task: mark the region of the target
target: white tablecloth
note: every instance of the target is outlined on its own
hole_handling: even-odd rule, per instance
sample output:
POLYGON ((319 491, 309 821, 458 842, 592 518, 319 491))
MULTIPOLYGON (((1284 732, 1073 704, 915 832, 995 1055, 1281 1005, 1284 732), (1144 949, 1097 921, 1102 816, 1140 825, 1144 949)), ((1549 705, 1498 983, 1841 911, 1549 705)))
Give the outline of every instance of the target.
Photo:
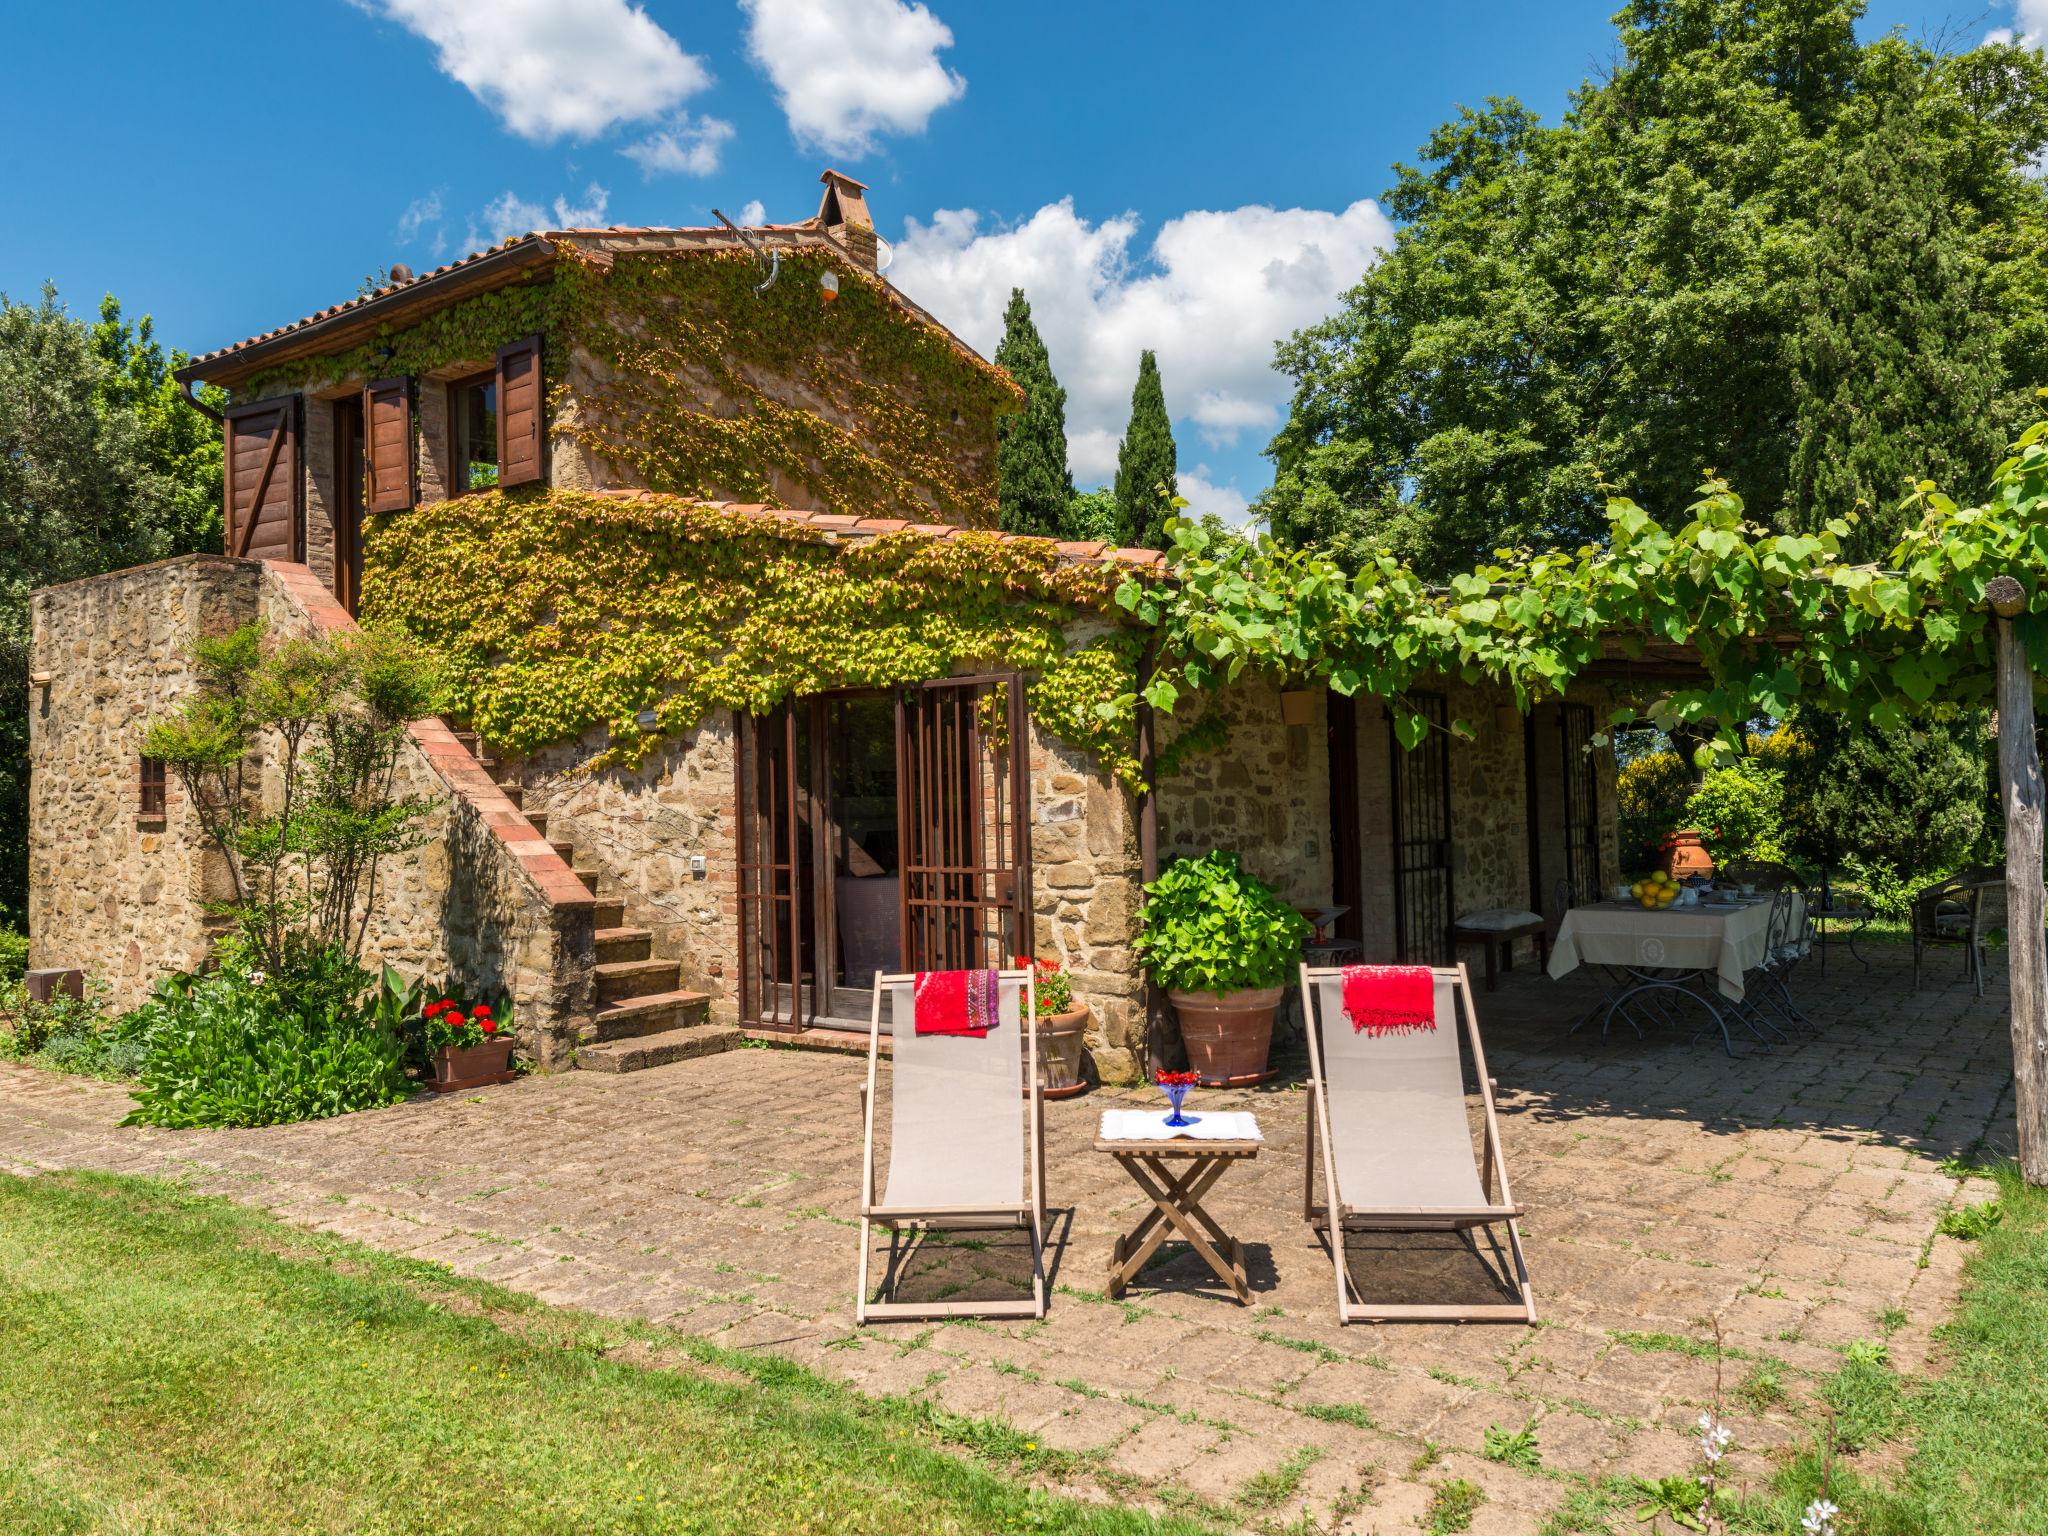
MULTIPOLYGON (((1568 910, 1550 952, 1548 975, 1557 979, 1583 963, 1622 967, 1710 971, 1715 974, 1719 992, 1739 1001, 1745 992, 1745 973, 1764 962, 1772 902, 1763 897, 1737 905, 1647 910, 1637 904, 1608 902, 1568 910)), ((1794 894, 1790 935, 1800 930, 1804 898, 1794 894)))
POLYGON ((1184 1127, 1170 1127, 1165 1124, 1167 1112, 1110 1109, 1102 1112, 1098 1139, 1105 1141, 1160 1141, 1178 1139, 1263 1141, 1254 1113, 1243 1111, 1216 1111, 1204 1113, 1195 1107, 1185 1112, 1194 1123, 1184 1127))

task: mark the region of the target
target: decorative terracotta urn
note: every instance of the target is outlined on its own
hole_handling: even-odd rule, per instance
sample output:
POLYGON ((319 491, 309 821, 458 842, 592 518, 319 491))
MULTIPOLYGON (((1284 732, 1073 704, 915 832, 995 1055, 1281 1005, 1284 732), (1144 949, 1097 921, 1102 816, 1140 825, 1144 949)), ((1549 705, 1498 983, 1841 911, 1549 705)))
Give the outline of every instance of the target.
POLYGON ((1702 834, 1695 830, 1678 830, 1668 835, 1663 846, 1663 868, 1675 879, 1682 879, 1692 876, 1712 876, 1715 870, 1714 861, 1704 846, 1702 834))
POLYGON ((506 1039, 489 1039, 471 1047, 445 1046, 436 1051, 433 1060, 434 1075, 426 1082, 436 1093, 449 1093, 512 1081, 516 1075, 509 1067, 513 1041, 506 1039))
MULTIPOLYGON (((1088 1085, 1082 1074, 1082 1056, 1086 1030, 1091 1017, 1089 1007, 1082 1005, 1064 1012, 1040 1015, 1032 1022, 1037 1038, 1038 1074, 1044 1097, 1050 1099, 1064 1099, 1083 1093, 1088 1085)), ((1024 1095, 1029 1097, 1028 1058, 1023 1070, 1025 1074, 1024 1095)))
POLYGON ((1282 718, 1285 725, 1291 727, 1312 725, 1314 718, 1316 694, 1314 690, 1284 690, 1280 696, 1282 718))
POLYGON ((1176 1010, 1190 1068, 1198 1073, 1203 1087, 1241 1086, 1264 1081, 1272 1076, 1268 1062, 1274 1017, 1285 992, 1282 986, 1242 990, 1225 994, 1173 991, 1167 993, 1176 1010))

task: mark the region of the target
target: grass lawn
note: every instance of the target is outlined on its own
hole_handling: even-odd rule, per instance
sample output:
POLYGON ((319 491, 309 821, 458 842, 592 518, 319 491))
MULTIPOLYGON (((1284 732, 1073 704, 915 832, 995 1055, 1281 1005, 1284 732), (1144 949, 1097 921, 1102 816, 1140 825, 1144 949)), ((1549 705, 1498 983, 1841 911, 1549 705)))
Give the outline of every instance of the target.
POLYGON ((314 1233, 162 1183, 100 1175, 0 1178, 0 1527, 9 1536, 49 1533, 274 1533, 805 1532, 1200 1532, 1199 1521, 1061 1501, 1027 1486, 1030 1473, 1059 1473, 1063 1460, 1008 1429, 900 1400, 867 1400, 785 1362, 722 1351, 657 1329, 608 1323, 314 1233))

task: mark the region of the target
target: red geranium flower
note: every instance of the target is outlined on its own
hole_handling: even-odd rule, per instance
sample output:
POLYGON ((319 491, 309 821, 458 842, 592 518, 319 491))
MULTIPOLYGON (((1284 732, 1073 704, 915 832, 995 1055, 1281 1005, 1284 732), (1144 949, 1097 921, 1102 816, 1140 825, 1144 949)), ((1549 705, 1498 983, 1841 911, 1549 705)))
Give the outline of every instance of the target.
POLYGON ((462 1014, 452 1011, 443 1016, 445 1021, 451 1028, 459 1029, 464 1026, 465 1020, 462 1014))
POLYGON ((478 1005, 471 1009, 471 1016, 479 1020, 489 1018, 492 1010, 486 1005, 478 1005))
POLYGON ((498 1026, 496 1021, 483 1015, 483 1011, 478 1009, 478 1021, 483 1031, 487 1034, 494 1034, 498 1026))

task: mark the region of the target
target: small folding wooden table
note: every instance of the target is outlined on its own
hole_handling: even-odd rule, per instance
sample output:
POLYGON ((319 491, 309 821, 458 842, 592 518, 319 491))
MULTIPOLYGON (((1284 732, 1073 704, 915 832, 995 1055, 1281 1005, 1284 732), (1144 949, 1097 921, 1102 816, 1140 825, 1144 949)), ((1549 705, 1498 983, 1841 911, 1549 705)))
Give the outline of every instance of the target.
POLYGON ((1113 1249, 1106 1286, 1108 1296, 1118 1298, 1170 1235, 1185 1240, 1244 1305, 1252 1300, 1240 1242, 1226 1233, 1201 1203, 1226 1170, 1237 1163, 1255 1159, 1263 1146, 1254 1118, 1247 1112, 1234 1117, 1248 1125, 1251 1135, 1240 1138, 1140 1138, 1108 1134, 1113 1123, 1108 1115, 1094 1148, 1115 1158, 1154 1204, 1128 1236, 1119 1237, 1113 1249))

